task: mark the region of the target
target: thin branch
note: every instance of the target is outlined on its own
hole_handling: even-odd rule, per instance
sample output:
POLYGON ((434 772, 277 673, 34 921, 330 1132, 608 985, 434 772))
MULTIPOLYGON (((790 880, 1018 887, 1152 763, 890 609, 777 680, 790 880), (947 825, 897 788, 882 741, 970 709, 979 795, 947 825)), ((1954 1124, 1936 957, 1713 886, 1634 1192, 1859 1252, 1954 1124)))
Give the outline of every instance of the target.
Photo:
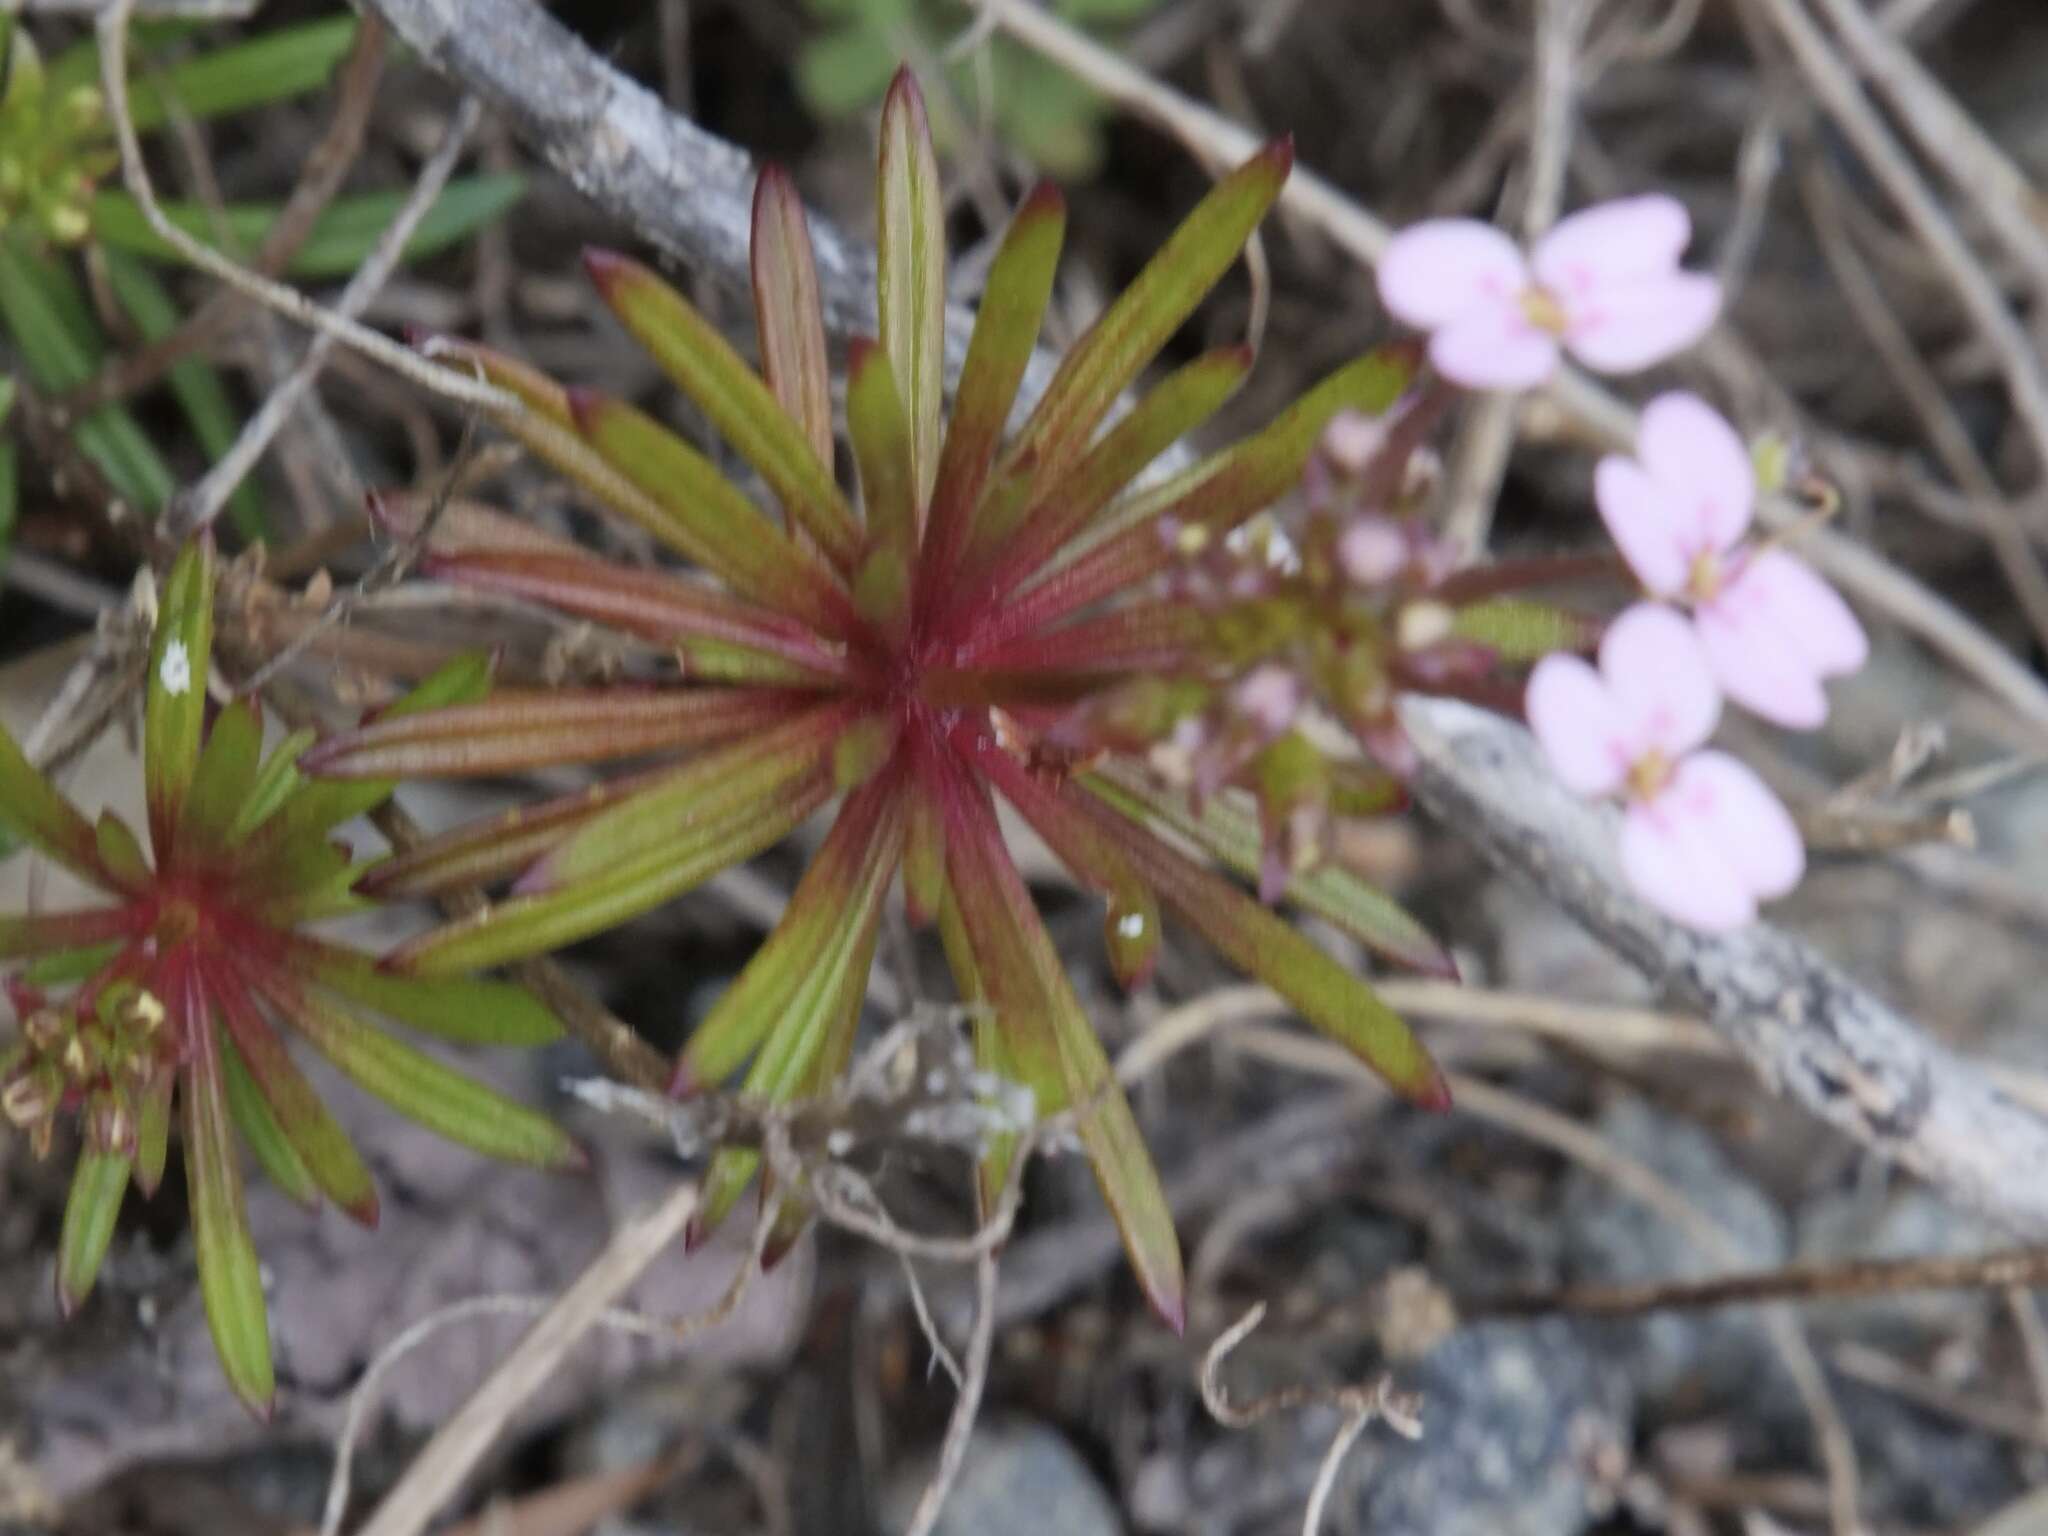
POLYGON ((1298 1385, 1281 1388, 1244 1403, 1237 1402, 1220 1381, 1225 1360, 1263 1320, 1267 1306, 1261 1301, 1214 1341, 1202 1360, 1197 1383, 1205 1406, 1216 1421, 1232 1429, 1249 1428, 1274 1414, 1314 1405, 1334 1405, 1343 1412, 1343 1420, 1321 1462, 1304 1511, 1302 1536, 1316 1536, 1343 1460, 1366 1428, 1375 1421, 1384 1422, 1397 1433, 1413 1441, 1424 1434, 1416 1397, 1395 1391, 1391 1377, 1384 1374, 1369 1384, 1329 1387, 1298 1385))
MULTIPOLYGON (((302 163, 299 179, 277 218, 266 231, 250 264, 257 273, 276 278, 304 243, 361 154, 386 57, 388 29, 374 13, 365 18, 348 55, 333 77, 334 110, 327 126, 302 163)), ((181 359, 209 343, 243 307, 242 297, 233 289, 219 289, 165 337, 109 360, 97 376, 61 397, 61 407, 73 419, 149 386, 181 359)))
MULTIPOLYGON (((962 1364, 960 1387, 942 1444, 938 1464, 914 1511, 905 1536, 930 1536, 963 1464, 987 1380, 996 1320, 997 1260, 992 1249, 982 1253, 976 1261, 976 1285, 975 1320, 962 1364)), ((1023 1157, 1014 1158, 1012 1167, 1022 1167, 1023 1157)))
POLYGON ((1956 102, 1885 20, 1871 17, 1858 0, 1818 0, 1858 68, 1882 90, 1929 160, 1941 168, 2013 258, 2027 271, 2037 296, 2048 297, 2048 233, 2041 222, 2040 195, 2026 174, 1956 102))
POLYGON ((1556 1312, 1619 1317, 1668 1310, 1693 1310, 1764 1301, 1822 1301, 1945 1290, 1994 1290, 2009 1287, 2037 1288, 2048 1284, 2048 1248, 2029 1248, 1976 1256, 1865 1260, 1785 1266, 1776 1269, 1723 1275, 1701 1280, 1660 1281, 1637 1285, 1575 1286, 1559 1290, 1518 1292, 1458 1299, 1463 1315, 1525 1315, 1556 1312))
MULTIPOLYGON (((682 1182, 655 1208, 623 1224, 575 1283, 545 1311, 537 1323, 415 1459, 356 1536, 417 1536, 440 1510, 500 1434, 512 1415, 546 1384, 570 1349, 613 1314, 614 1303, 682 1234, 699 1207, 697 1186, 682 1182)), ((671 1337, 687 1336, 729 1314, 754 1269, 753 1257, 740 1268, 725 1298, 704 1314, 666 1324, 652 1324, 628 1313, 627 1325, 671 1337)), ((330 1489, 322 1536, 337 1532, 347 1496, 345 1453, 354 1440, 347 1438, 330 1489)), ((409 1350, 453 1317, 446 1310, 408 1330, 377 1364, 386 1369, 401 1345, 409 1350)), ((478 1298, 452 1309, 459 1317, 506 1310, 503 1298, 478 1298)), ((349 1424, 360 1428, 360 1406, 378 1373, 374 1366, 350 1407, 349 1424)), ((772 1203, 757 1224, 763 1237, 772 1223, 772 1203)))
POLYGON ((1422 764, 1413 784, 1418 800, 1440 820, 1473 840, 1499 865, 1519 872, 1679 1002, 1696 1010, 1753 1065, 1763 1080, 1878 1153, 2032 1238, 2048 1236, 2048 1124, 1993 1087, 1975 1066, 1952 1053, 1837 970, 1802 941, 1760 923, 1726 936, 1708 937, 1665 920, 1633 895, 1618 867, 1612 818, 1605 810, 1578 799, 1546 773, 1536 745, 1521 726, 1450 701, 1409 698, 1401 713, 1422 764))
POLYGON ((128 106, 126 47, 128 27, 138 0, 111 0, 97 18, 102 86, 119 146, 124 184, 155 234, 189 262, 275 312, 324 335, 332 335, 431 392, 462 403, 502 412, 519 409, 515 399, 505 392, 435 366, 403 346, 348 317, 329 312, 290 286, 251 273, 169 221, 157 200, 128 106))
MULTIPOLYGON (((1813 92, 1906 221, 1999 363, 2016 416, 2033 445, 2037 467, 2048 468, 2048 377, 2025 330, 1904 149, 1865 96, 1854 75, 1798 0, 1748 0, 1774 27, 1813 92)), ((2010 508, 1996 503, 1986 508, 1986 530, 2007 581, 2043 642, 2048 642, 2048 573, 2010 508)), ((1840 23, 1855 9, 1844 0, 1826 0, 1840 23)), ((1877 34, 1852 28, 1850 46, 1873 40, 1877 34)))

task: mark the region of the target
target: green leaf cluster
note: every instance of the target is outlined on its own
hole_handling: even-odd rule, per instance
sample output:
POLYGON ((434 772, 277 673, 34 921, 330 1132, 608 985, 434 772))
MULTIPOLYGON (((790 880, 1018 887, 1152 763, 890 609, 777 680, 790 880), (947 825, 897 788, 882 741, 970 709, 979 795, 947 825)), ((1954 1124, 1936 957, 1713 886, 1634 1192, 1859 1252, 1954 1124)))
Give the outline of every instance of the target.
MULTIPOLYGON (((166 579, 148 660, 143 738, 147 844, 110 811, 88 821, 0 731, 0 826, 102 894, 101 905, 0 917, 0 959, 34 962, 13 989, 25 1015, 21 1043, 0 1054, 0 1110, 45 1154, 60 1116, 78 1116, 85 1133, 60 1240, 57 1295, 68 1313, 92 1290, 131 1181, 147 1197, 162 1180, 173 1124, 181 1134, 201 1288, 220 1360, 235 1391, 260 1412, 273 1389, 267 1315, 243 1197, 242 1145, 290 1196, 310 1205, 325 1200, 367 1225, 379 1209, 368 1169, 285 1045, 288 1030, 361 1089, 451 1140, 498 1158, 558 1168, 579 1161, 577 1149, 555 1125, 386 1031, 378 1019, 462 1044, 534 1045, 557 1037, 560 1026, 527 992, 506 983, 460 976, 432 979, 387 975, 367 955, 304 932, 305 925, 363 908, 355 887, 368 870, 334 834, 390 794, 390 782, 315 783, 299 771, 309 731, 268 744, 260 708, 243 698, 209 711, 215 576, 209 548, 190 544, 166 579)), ((484 660, 468 656, 446 666, 384 712, 390 719, 481 698, 490 680, 484 660)))

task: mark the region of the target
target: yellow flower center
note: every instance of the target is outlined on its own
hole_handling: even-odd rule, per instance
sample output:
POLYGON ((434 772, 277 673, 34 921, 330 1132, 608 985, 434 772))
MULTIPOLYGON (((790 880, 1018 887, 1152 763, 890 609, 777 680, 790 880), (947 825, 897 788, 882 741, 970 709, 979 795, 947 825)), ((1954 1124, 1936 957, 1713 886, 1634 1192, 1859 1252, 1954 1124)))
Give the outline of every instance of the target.
POLYGON ((1721 589, 1725 574, 1719 552, 1709 549, 1699 553, 1692 561, 1687 582, 1687 592, 1694 602, 1703 604, 1712 601, 1721 589))
POLYGON ((1521 296, 1521 307, 1524 317, 1534 328, 1554 336, 1562 336, 1568 328, 1568 316, 1562 302, 1548 290, 1532 283, 1521 296))
POLYGON ((1626 782, 1629 793, 1632 798, 1645 802, 1655 799, 1671 781, 1675 766, 1660 750, 1652 749, 1646 752, 1631 765, 1626 782))

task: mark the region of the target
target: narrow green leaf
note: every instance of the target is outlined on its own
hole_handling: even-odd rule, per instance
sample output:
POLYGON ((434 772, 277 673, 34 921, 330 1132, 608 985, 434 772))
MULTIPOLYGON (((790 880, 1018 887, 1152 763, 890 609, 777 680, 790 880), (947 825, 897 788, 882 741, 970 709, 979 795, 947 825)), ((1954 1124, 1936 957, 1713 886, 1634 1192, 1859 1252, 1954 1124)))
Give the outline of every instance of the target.
POLYGON ((728 867, 751 858, 784 837, 830 797, 830 786, 821 773, 816 779, 789 786, 768 801, 742 807, 732 815, 704 825, 686 839, 621 865, 598 878, 541 896, 514 898, 411 940, 385 962, 394 970, 420 976, 460 975, 549 952, 642 915, 728 867))
POLYGON ((144 763, 145 789, 152 843, 160 862, 169 860, 177 827, 199 757, 211 654, 213 615, 213 574, 210 544, 195 539, 180 552, 165 583, 153 636, 145 684, 144 763))
MULTIPOLYGON (((1216 656, 1226 645, 1244 608, 1227 618, 1169 595, 1158 602, 1137 601, 1069 622, 1052 629, 1027 633, 975 657, 975 672, 984 675, 1012 670, 1048 678, 1060 672, 1167 674, 1186 672, 1190 663, 1216 656)), ((1109 702, 1099 691, 1090 702, 1099 708, 1109 702)), ((1139 686, 1159 683, 1157 676, 1141 678, 1139 686)))
POLYGON ((718 331, 650 269, 614 253, 591 250, 585 252, 585 264, 606 303, 740 456, 760 473, 783 506, 841 569, 849 567, 859 551, 859 527, 829 470, 809 448, 805 431, 782 409, 764 381, 750 369, 718 331))
POLYGON ((416 978, 393 975, 374 967, 368 955, 312 940, 300 941, 321 984, 351 1001, 435 1038, 462 1044, 529 1047, 551 1043, 563 1036, 563 1026, 550 1010, 523 987, 505 982, 471 978, 416 978))
POLYGON ((982 495, 1048 304, 1066 229, 1064 198, 1051 183, 1040 183, 1017 211, 992 264, 961 373, 953 416, 945 438, 925 540, 931 581, 944 582, 972 537, 982 495))
MULTIPOLYGON (((888 351, 879 345, 856 339, 848 354, 847 419, 856 459, 871 551, 893 556, 899 569, 907 572, 918 540, 919 494, 915 477, 917 470, 911 427, 888 351)), ((906 583, 893 619, 907 620, 910 595, 906 583)), ((871 620, 875 618, 860 602, 857 588, 856 601, 871 620)))
POLYGON ((923 97, 908 67, 899 71, 883 102, 877 176, 877 289, 880 338, 898 388, 909 431, 910 482, 919 519, 929 505, 939 462, 946 265, 943 195, 923 97))
MULTIPOLYGON (((317 783, 306 780, 307 759, 316 748, 303 748, 294 752, 295 784, 289 788, 279 814, 263 826, 259 847, 277 846, 307 835, 321 835, 342 823, 370 811, 391 795, 394 780, 376 775, 339 775, 317 783)), ((362 729, 402 730, 398 722, 439 711, 477 704, 489 693, 495 662, 487 653, 468 653, 451 659, 386 708, 365 717, 362 729)), ((331 751, 338 736, 320 745, 331 751)))
POLYGON ((978 754, 980 763, 1000 793, 1024 816, 1064 865, 1084 883, 1106 896, 1105 944, 1119 980, 1125 987, 1140 987, 1149 978, 1159 951, 1161 933, 1157 900, 1120 849, 1010 755, 999 749, 978 754))
POLYGON ((910 788, 902 881, 906 913, 911 923, 922 926, 937 919, 944 896, 945 864, 943 811, 935 794, 921 778, 910 788))
MULTIPOLYGON (((1428 929, 1392 899, 1343 867, 1326 863, 1289 878, 1285 899, 1328 921, 1389 960, 1426 974, 1455 979, 1456 969, 1450 954, 1428 929)), ((1162 828, 1186 838, 1242 876, 1256 880, 1260 872, 1261 836, 1257 820, 1227 796, 1209 796, 1198 816, 1179 794, 1156 792, 1139 771, 1110 767, 1082 778, 1087 790, 1139 826, 1162 828)))
POLYGON ((585 789, 462 824, 372 867, 358 882, 359 891, 376 899, 389 899, 438 895, 452 890, 493 884, 526 868, 573 829, 627 797, 661 780, 674 769, 664 766, 593 785, 585 789))
MULTIPOLYGON (((280 1037, 257 1008, 242 976, 224 968, 212 986, 229 1029, 234 1051, 248 1075, 259 1101, 313 1187, 360 1224, 373 1228, 378 1222, 379 1204, 374 1182, 346 1133, 295 1064, 280 1037)), ((290 988, 291 980, 279 974, 274 978, 279 988, 290 988)), ((304 1197, 286 1183, 287 1191, 303 1201, 304 1197)))
MULTIPOLYGON (((792 542, 760 550, 759 531, 770 531, 756 510, 701 456, 653 422, 647 427, 671 440, 644 444, 645 470, 652 488, 645 488, 584 436, 571 409, 570 393, 528 365, 483 346, 436 335, 420 343, 423 354, 465 374, 478 374, 519 398, 526 410, 493 414, 499 425, 588 496, 593 504, 657 538, 674 551, 720 577, 733 591, 777 612, 805 621, 849 613, 842 594, 818 590, 818 562, 792 542), (805 573, 796 581, 776 581, 775 575, 790 571, 805 573), (747 534, 735 545, 734 529, 747 534)), ((623 417, 615 429, 624 437, 637 423, 623 417)), ((595 408, 594 398, 585 401, 586 412, 595 408)), ((635 435, 632 447, 644 447, 635 435)))
POLYGON ((81 1152, 70 1189, 60 1236, 56 1276, 57 1298, 60 1312, 67 1317, 75 1313, 89 1295, 108 1250, 131 1175, 132 1161, 127 1155, 88 1148, 81 1152))
POLYGON ((1307 1021, 1353 1051, 1401 1093, 1427 1107, 1445 1107, 1450 1100, 1443 1077, 1406 1025, 1364 981, 1344 969, 1291 925, 1241 891, 1180 855, 1153 835, 1131 825, 1094 794, 1069 783, 1061 792, 1068 803, 1084 810, 1096 826, 1118 842, 1139 873, 1177 913, 1238 969, 1267 984, 1293 1005, 1307 1021))
MULTIPOLYGON (((352 274, 375 247, 410 195, 400 189, 339 197, 325 209, 286 267, 290 275, 304 279, 342 278, 352 274)), ((421 219, 404 247, 402 261, 417 262, 454 246, 505 214, 525 193, 523 177, 508 173, 453 179, 421 219)), ((176 260, 177 252, 153 229, 137 203, 122 190, 106 189, 95 195, 91 214, 94 238, 115 251, 158 260, 176 260)), ((282 212, 281 204, 231 204, 219 210, 236 246, 256 249, 282 212)), ((195 238, 211 244, 216 235, 216 212, 199 203, 172 201, 161 205, 169 221, 195 238)))
POLYGON ((318 1208, 321 1196, 320 1187, 286 1134, 230 1037, 220 1039, 225 1096, 229 1117, 244 1142, 248 1145, 264 1175, 296 1204, 308 1210, 318 1208))
POLYGON ((0 915, 0 960, 11 960, 58 951, 68 951, 113 940, 125 934, 130 926, 130 915, 120 907, 36 914, 0 915))
MULTIPOLYGON (((824 1010, 830 993, 818 991, 851 957, 845 946, 873 917, 897 863, 903 824, 903 797, 894 779, 872 781, 845 801, 824 844, 805 872, 780 921, 693 1034, 678 1059, 676 1083, 690 1088, 722 1082, 787 1022, 801 1035, 823 1017, 803 1010, 824 1010)), ((784 1040, 777 1066, 758 1067, 747 1079, 748 1092, 770 1093, 784 1084, 783 1070, 796 1038, 784 1040)))
POLYGON ((179 845, 199 860, 222 853, 229 845, 229 834, 240 811, 248 802, 257 777, 262 743, 262 724, 253 704, 240 698, 218 713, 201 751, 175 835, 179 845))
POLYGON ((588 763, 716 742, 776 724, 812 700, 803 693, 715 688, 630 691, 619 687, 545 692, 501 692, 488 702, 382 719, 322 741, 301 757, 301 770, 320 778, 376 779, 472 776, 513 772, 562 763, 588 763))
POLYGON ((994 520, 985 530, 994 569, 984 586, 1000 593, 1030 575, 1078 534, 1084 531, 1152 461, 1211 417, 1240 387, 1254 362, 1251 348, 1241 345, 1209 351, 1166 377, 1066 471, 1056 476, 1027 505, 1018 502, 1020 522, 1014 533, 994 520))
POLYGON ((296 767, 298 758, 317 739, 311 728, 303 728, 280 742, 263 762, 227 833, 226 846, 232 848, 240 845, 284 805, 302 783, 296 767))
POLYGON ((124 946, 119 939, 75 949, 65 949, 47 953, 22 969, 21 978, 28 986, 48 989, 76 985, 94 976, 116 957, 124 946))
POLYGON ((17 387, 11 378, 0 376, 0 592, 4 592, 6 571, 18 514, 19 482, 12 435, 5 430, 17 387))
POLYGON ((167 1164, 169 1131, 175 1079, 174 1071, 163 1069, 136 1096, 137 1133, 134 1175, 136 1186, 145 1198, 152 1198, 159 1187, 167 1164))
MULTIPOLYGON (((1003 1025, 990 1001, 950 884, 942 880, 937 920, 942 946, 961 1001, 973 1010, 971 1027, 977 1068, 1002 1082, 1027 1086, 1007 1046, 1003 1025)), ((977 1171, 977 1194, 983 1218, 994 1210, 1010 1173, 1019 1138, 1008 1133, 991 1137, 979 1160, 977 1171)))
POLYGON ((176 102, 184 113, 198 120, 227 115, 320 89, 353 44, 359 22, 353 15, 342 15, 279 29, 245 42, 226 45, 169 66, 159 77, 140 73, 130 85, 130 110, 137 132, 149 132, 168 121, 166 99, 176 102))
POLYGON ((835 704, 815 707, 781 725, 690 760, 576 828, 545 855, 517 885, 521 894, 539 894, 603 876, 747 805, 761 801, 816 770, 850 722, 850 708, 835 704))
POLYGON ((964 777, 945 801, 949 883, 982 986, 998 1015, 1005 1053, 1021 1081, 1035 1090, 1042 1114, 1070 1105, 1076 1107, 1079 1133, 1117 1223, 1136 1276, 1158 1313, 1178 1331, 1185 1323, 1185 1291, 1177 1234, 1158 1176, 1129 1107, 1002 838, 992 807, 964 777))
MULTIPOLYGON (((16 343, 30 379, 40 390, 57 395, 87 383, 97 371, 105 349, 89 308, 69 273, 51 260, 26 248, 18 239, 0 238, 0 319, 16 343)), ((119 496, 144 513, 153 513, 169 499, 177 481, 131 414, 121 405, 109 404, 85 416, 72 428, 78 445, 119 496)))
POLYGON ((100 862, 96 830, 27 759, 10 734, 0 728, 0 825, 83 879, 109 892, 119 889, 118 883, 100 862))
POLYGON ((235 1156, 217 1026, 196 971, 185 977, 189 1056, 183 1080, 183 1127, 187 1184, 200 1284, 209 1326, 226 1378, 234 1391, 257 1415, 268 1417, 274 1392, 274 1373, 260 1269, 249 1231, 240 1166, 235 1156))
POLYGON ((1068 355, 1009 453, 1004 474, 1023 474, 1039 485, 1081 453, 1118 396, 1134 381, 1231 266, 1283 186, 1293 162, 1292 140, 1280 139, 1262 149, 1214 187, 1068 355))
POLYGON ((667 646, 707 639, 726 643, 770 663, 784 663, 799 677, 820 685, 845 674, 844 651, 830 648, 811 630, 784 615, 703 583, 658 570, 624 566, 616 561, 576 553, 541 550, 462 550, 422 560, 420 573, 455 585, 518 596, 667 646))
MULTIPOLYGON (((207 460, 217 462, 229 451, 239 433, 240 421, 218 372, 200 356, 188 356, 171 365, 165 379, 207 460)), ((111 291, 145 342, 158 342, 177 329, 182 317, 167 289, 150 269, 131 255, 108 244, 97 226, 94 234, 100 238, 100 257, 111 291)), ((231 495, 227 509, 239 534, 251 541, 265 537, 267 529, 254 485, 245 480, 231 495)))
POLYGON ((788 415, 803 429, 819 462, 829 470, 835 460, 829 365, 817 273, 804 209, 792 179, 780 166, 768 165, 761 171, 754 194, 750 250, 752 285, 763 372, 772 393, 788 415))
MULTIPOLYGON (((820 1091, 839 1075, 851 1046, 878 937, 881 893, 887 885, 886 867, 872 882, 873 899, 832 931, 817 964, 806 971, 786 1009, 780 1013, 743 1083, 742 1092, 770 1104, 787 1103, 807 1090, 820 1091)), ((723 1222, 759 1166, 760 1154, 752 1149, 724 1148, 715 1156, 705 1179, 703 1198, 688 1237, 692 1247, 723 1222)))
POLYGON ((287 1016, 317 1050, 360 1087, 404 1115, 449 1140, 494 1158, 545 1167, 580 1167, 585 1159, 573 1141, 553 1122, 359 1020, 314 993, 298 992, 260 977, 255 980, 274 1007, 287 1016))
POLYGON ((1159 536, 1159 521, 1168 515, 1217 540, 1295 487, 1326 425, 1339 412, 1350 408, 1377 415, 1391 406, 1412 377, 1413 368, 1405 349, 1381 349, 1347 364, 1321 381, 1261 431, 1183 472, 1158 493, 1141 493, 1139 515, 1127 517, 1121 508, 1111 518, 1117 531, 1044 577, 983 628, 982 646, 991 647, 1140 584, 1178 559, 1173 544, 1159 536))
POLYGON ((1503 597, 1463 605, 1454 610, 1449 633, 1456 639, 1477 643, 1495 652, 1501 661, 1510 665, 1532 662, 1551 652, 1581 650, 1597 639, 1598 626, 1558 605, 1530 599, 1503 597))
MULTIPOLYGON (((613 470, 663 510, 669 541, 743 597, 819 626, 842 628, 849 612, 840 582, 816 557, 770 523, 710 460, 651 417, 622 401, 579 389, 568 396, 576 427, 613 470)), ((799 437, 793 448, 809 459, 809 449, 799 437)), ((780 414, 771 399, 765 408, 780 414)))
POLYGON ((141 892, 153 882, 153 874, 137 838, 126 822, 110 809, 103 809, 95 825, 95 835, 100 864, 126 891, 141 892))

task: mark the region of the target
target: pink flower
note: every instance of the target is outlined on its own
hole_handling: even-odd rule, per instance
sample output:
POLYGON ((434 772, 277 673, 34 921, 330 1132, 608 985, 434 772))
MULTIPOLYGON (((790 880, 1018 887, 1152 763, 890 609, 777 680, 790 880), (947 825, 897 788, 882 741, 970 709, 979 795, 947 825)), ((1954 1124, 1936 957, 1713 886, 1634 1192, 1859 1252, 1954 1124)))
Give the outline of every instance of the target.
POLYGON ((1712 278, 1677 266, 1690 235, 1689 215, 1679 201, 1653 193, 1588 208, 1563 220, 1538 241, 1527 260, 1508 235, 1470 218, 1430 220, 1404 230, 1391 242, 1378 267, 1379 291, 1388 311, 1407 324, 1431 332, 1429 356, 1445 378, 1471 389, 1521 389, 1539 384, 1556 369, 1561 344, 1587 367, 1610 374, 1638 371, 1675 354, 1707 332, 1719 308, 1719 287, 1712 278))
POLYGON ((1275 663, 1268 663, 1255 667, 1234 686, 1234 701, 1238 711, 1267 741, 1276 738, 1291 727, 1304 701, 1305 687, 1300 677, 1293 670, 1275 663))
POLYGON ((1652 596, 1684 602, 1693 609, 1701 641, 1723 691, 1757 715, 1789 728, 1808 729, 1821 725, 1828 711, 1823 679, 1856 671, 1868 656, 1865 632, 1842 599, 1801 559, 1781 549, 1743 544, 1753 511, 1756 484, 1750 457, 1731 425, 1691 394, 1671 393, 1655 398, 1642 414, 1637 459, 1617 455, 1604 458, 1596 470, 1595 495, 1603 519, 1631 568, 1652 596))
POLYGON ((1561 781, 1586 797, 1622 794, 1629 800, 1619 845, 1623 866, 1636 891, 1666 914, 1695 928, 1718 933, 1751 921, 1759 901, 1791 891, 1804 871, 1804 852, 1797 830, 1782 804, 1746 765, 1719 751, 1699 750, 1719 718, 1719 695, 1700 641, 1682 615, 1663 605, 1640 604, 1613 621, 1600 645, 1598 671, 1574 655, 1551 655, 1533 670, 1525 700, 1529 723, 1561 781))

